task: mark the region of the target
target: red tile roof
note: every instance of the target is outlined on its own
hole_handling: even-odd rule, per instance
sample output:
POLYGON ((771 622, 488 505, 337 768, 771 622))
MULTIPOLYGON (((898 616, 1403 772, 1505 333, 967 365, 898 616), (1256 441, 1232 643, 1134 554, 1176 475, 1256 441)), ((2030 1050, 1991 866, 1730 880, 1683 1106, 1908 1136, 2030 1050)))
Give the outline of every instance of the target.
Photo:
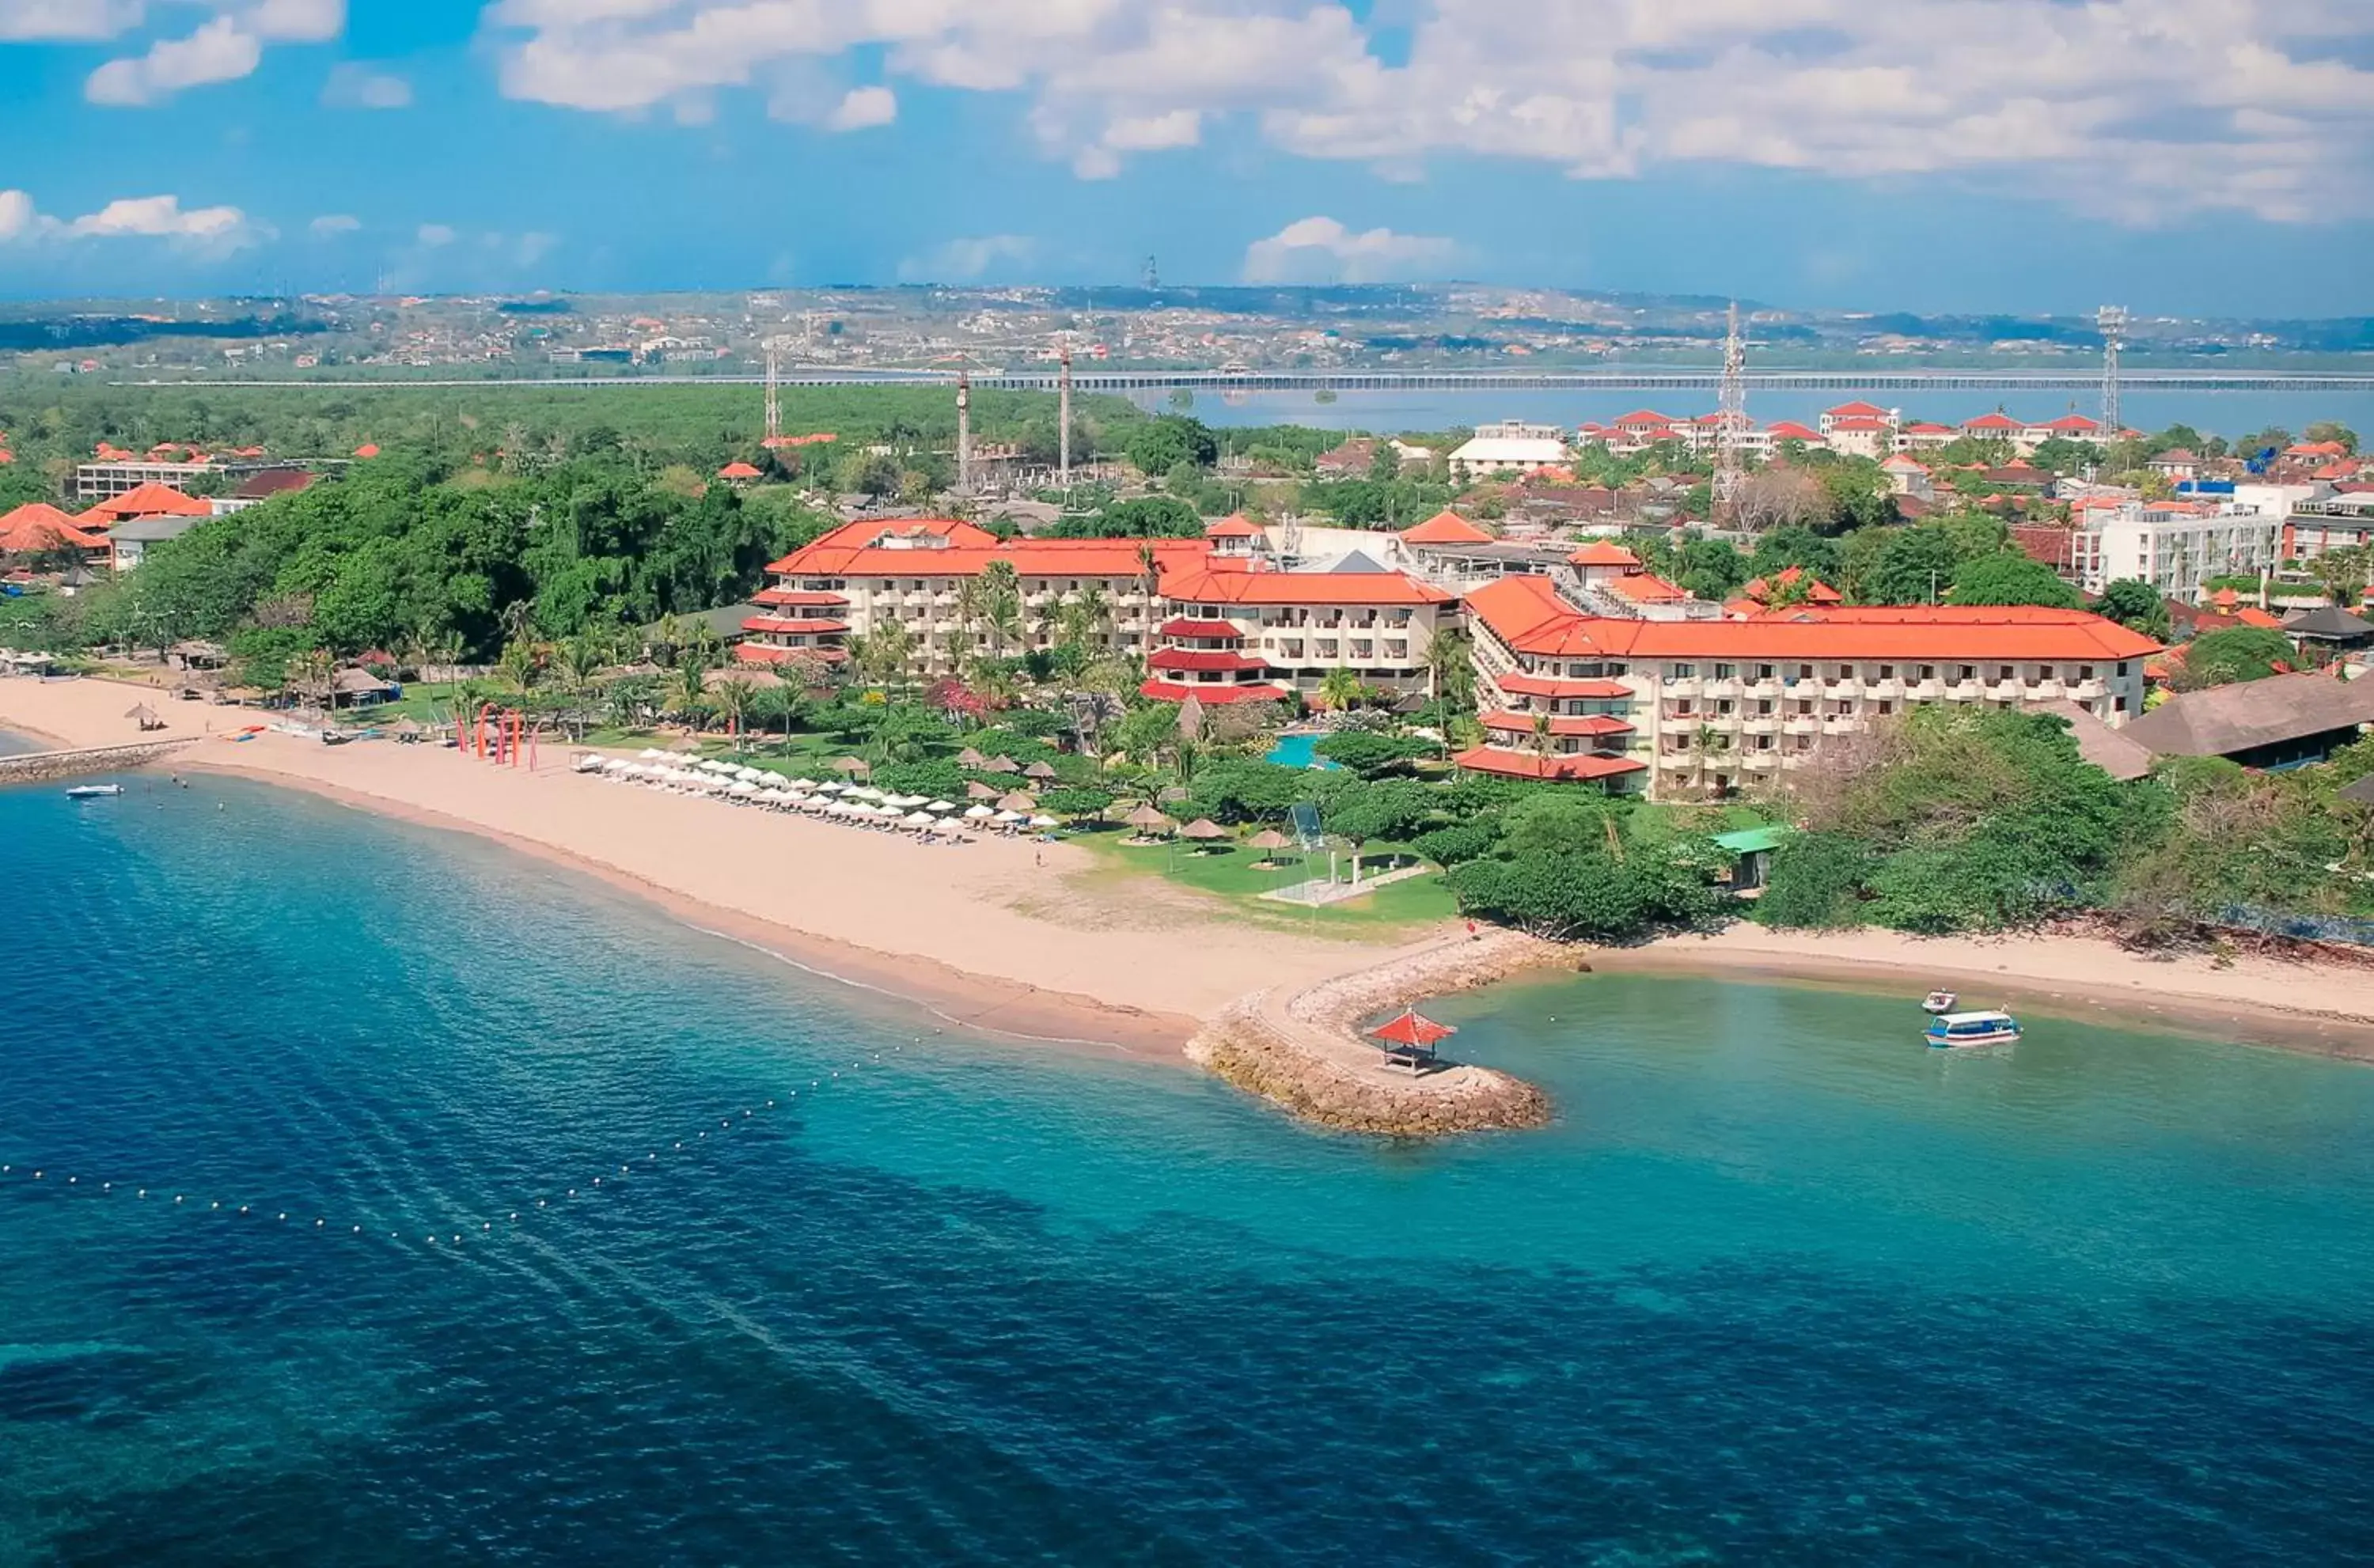
POLYGON ((0 516, 0 554, 33 554, 64 546, 100 550, 109 548, 105 535, 86 530, 70 515, 47 503, 34 502, 22 505, 0 516))
POLYGON ((726 480, 747 480, 761 477, 761 471, 746 462, 736 461, 724 465, 717 473, 717 477, 726 480))
POLYGON ((1645 770, 1647 764, 1629 758, 1592 755, 1553 755, 1545 760, 1532 752, 1485 744, 1460 754, 1453 761, 1460 768, 1513 778, 1588 780, 1606 778, 1645 770))
POLYGON ((1835 418, 1883 420, 1886 417, 1887 411, 1867 402, 1854 401, 1826 411, 1828 415, 1835 418))
POLYGON ((1819 432, 1802 424, 1786 420, 1776 422, 1768 427, 1767 433, 1772 440, 1795 440, 1806 442, 1819 442, 1824 439, 1819 432))
POLYGON ((1535 656, 1754 660, 2124 660, 2156 652, 2159 645, 2113 622, 2082 612, 2027 607, 1792 608, 1742 620, 1639 621, 1586 617, 1560 598, 1546 578, 1512 575, 1470 592, 1467 606, 1481 625, 1516 652, 1535 656))
POLYGON ((1285 687, 1272 685, 1181 684, 1149 679, 1141 685, 1139 694, 1153 700, 1181 702, 1192 695, 1204 706, 1227 705, 1248 702, 1284 701, 1290 695, 1285 687))
MULTIPOLYGON (((1608 715, 1549 716, 1548 731, 1552 735, 1600 737, 1632 733, 1636 727, 1627 720, 1608 715)), ((1482 713, 1479 720, 1487 730, 1532 734, 1535 730, 1534 716, 1526 713, 1492 710, 1482 713)))
POLYGON ((1567 556, 1570 564, 1587 567, 1637 568, 1641 564, 1639 558, 1626 547, 1607 540, 1596 540, 1586 544, 1567 556))
POLYGON ((1215 640, 1242 642, 1244 633, 1231 622, 1225 619, 1181 616, 1166 621, 1157 630, 1157 635, 1165 638, 1215 640))
POLYGON ((762 615, 746 617, 740 625, 744 632, 782 635, 829 635, 847 632, 850 628, 846 622, 833 619, 781 617, 762 615))
POLYGON ((1228 649, 1205 650, 1170 647, 1155 649, 1147 658, 1148 669, 1162 671, 1200 672, 1235 672, 1265 670, 1266 666, 1261 659, 1228 649))
POLYGON ((1631 688, 1615 680, 1560 678, 1512 671, 1498 677, 1496 684, 1500 690, 1512 696, 1559 698, 1628 700, 1635 696, 1631 688))
POLYGON ((1445 544, 1487 543, 1494 537, 1490 533, 1448 509, 1404 532, 1402 536, 1404 543, 1414 544, 1445 544))
POLYGON ((377 444, 367 442, 354 449, 353 456, 358 459, 369 460, 381 455, 381 449, 377 444))
POLYGON ((1643 571, 1603 580, 1599 586, 1622 597, 1639 603, 1678 602, 1690 597, 1686 590, 1658 576, 1643 571))
POLYGON ((207 517, 213 510, 206 502, 163 485, 150 481, 115 497, 100 502, 83 514, 85 519, 111 521, 137 517, 171 516, 207 517))
POLYGON ((2098 432, 2101 427, 2098 422, 2081 415, 2072 414, 2048 423, 2039 427, 2056 433, 2069 435, 2098 432))
POLYGON ((2016 432, 2026 428, 2019 422, 1998 411, 1965 422, 1962 427, 1965 431, 2016 432))
POLYGON ((1860 417, 1834 418, 1831 427, 1832 432, 1857 432, 1865 433, 1887 431, 1893 428, 1881 419, 1860 417))
POLYGON ((1009 561, 1020 576, 1140 577, 1140 544, 1149 543, 1159 568, 1208 559, 1210 545, 1207 540, 1097 540, 1021 539, 1002 543, 994 535, 962 520, 911 518, 864 521, 844 524, 767 567, 777 576, 950 578, 976 576, 996 558, 1009 561), (882 540, 942 541, 885 544, 882 540))
POLYGON ((769 588, 753 594, 752 603, 762 606, 777 608, 829 608, 845 606, 850 603, 846 595, 829 591, 769 588))
MULTIPOLYGON (((1792 567, 1780 571, 1771 582, 1761 577, 1752 579, 1742 588, 1741 596, 1760 605, 1769 603, 1777 588, 1792 588, 1806 577, 1802 568, 1792 567)), ((1843 604, 1844 595, 1817 579, 1813 579, 1805 592, 1804 602, 1813 604, 1843 604)))
POLYGON ((1260 536, 1262 530, 1252 523, 1240 512, 1216 521, 1205 526, 1204 532, 1205 537, 1214 539, 1260 536))

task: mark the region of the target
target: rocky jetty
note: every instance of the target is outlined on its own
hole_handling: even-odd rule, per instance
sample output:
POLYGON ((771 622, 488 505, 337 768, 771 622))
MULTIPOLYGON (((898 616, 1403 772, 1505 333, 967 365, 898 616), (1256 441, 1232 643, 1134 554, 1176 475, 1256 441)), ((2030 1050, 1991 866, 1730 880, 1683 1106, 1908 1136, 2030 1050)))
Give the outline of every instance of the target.
POLYGON ((1287 994, 1268 989, 1244 998, 1206 1024, 1186 1047, 1189 1058, 1238 1087, 1263 1097, 1302 1119, 1334 1129, 1400 1138, 1430 1138, 1544 1126, 1553 1117, 1549 1098, 1536 1086, 1490 1069, 1454 1063, 1418 1076, 1384 1065, 1381 1052, 1360 1035, 1360 1024, 1381 1012, 1489 984, 1567 959, 1561 949, 1512 933, 1498 931, 1475 942, 1458 938, 1398 956, 1388 963, 1287 994))

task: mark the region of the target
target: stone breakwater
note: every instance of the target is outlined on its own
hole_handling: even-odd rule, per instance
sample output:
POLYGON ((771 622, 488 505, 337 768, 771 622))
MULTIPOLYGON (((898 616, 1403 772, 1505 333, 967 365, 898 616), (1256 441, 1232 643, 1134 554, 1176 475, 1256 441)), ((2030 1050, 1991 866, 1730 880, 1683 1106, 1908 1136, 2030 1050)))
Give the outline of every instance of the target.
POLYGON ((1358 1033, 1360 1024, 1376 1013, 1490 984, 1564 959, 1559 948, 1513 933, 1498 931, 1476 942, 1455 939, 1289 994, 1269 989, 1243 998, 1208 1023, 1185 1047, 1189 1058, 1228 1082, 1272 1102, 1301 1119, 1334 1129, 1400 1138, 1428 1138, 1545 1126, 1552 1118, 1552 1104, 1539 1087, 1489 1069, 1461 1063, 1418 1076, 1384 1066, 1380 1051, 1358 1033))
POLYGON ((129 770, 146 766, 194 741, 195 736, 102 746, 29 753, 0 757, 0 785, 31 783, 129 770))

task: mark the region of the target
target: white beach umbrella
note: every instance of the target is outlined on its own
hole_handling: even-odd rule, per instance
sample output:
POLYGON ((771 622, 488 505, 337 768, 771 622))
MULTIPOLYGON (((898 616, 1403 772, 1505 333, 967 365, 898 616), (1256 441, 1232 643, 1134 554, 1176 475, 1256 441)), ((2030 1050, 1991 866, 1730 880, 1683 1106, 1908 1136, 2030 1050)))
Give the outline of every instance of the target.
POLYGON ((916 827, 928 827, 937 825, 939 819, 926 812, 918 811, 905 816, 902 820, 907 825, 916 827))
POLYGON ((1052 827, 1058 825, 1057 818, 1043 814, 1040 814, 1031 817, 1028 824, 1035 827, 1052 827))
POLYGON ((1027 820, 1021 813, 1008 810, 997 812, 993 820, 1003 824, 1021 823, 1027 820))
POLYGON ((966 810, 963 814, 966 819, 978 821, 991 819, 995 813, 988 807, 978 804, 966 810))
POLYGON ((946 813, 952 812, 957 809, 953 803, 946 801, 933 801, 925 809, 933 813, 946 813))
POLYGON ((746 780, 736 780, 729 789, 727 792, 732 796, 738 799, 749 799, 757 796, 761 792, 758 786, 746 780))
POLYGON ((646 748, 639 753, 640 759, 647 762, 666 760, 671 754, 657 748, 646 748))

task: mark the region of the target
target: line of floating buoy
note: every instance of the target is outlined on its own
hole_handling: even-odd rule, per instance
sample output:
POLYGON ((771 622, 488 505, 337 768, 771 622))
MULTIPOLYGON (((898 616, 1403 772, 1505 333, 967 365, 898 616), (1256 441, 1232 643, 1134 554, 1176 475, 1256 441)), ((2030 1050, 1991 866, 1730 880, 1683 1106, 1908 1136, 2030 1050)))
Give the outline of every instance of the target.
MULTIPOLYGON (((740 1122, 752 1120, 760 1111, 777 1109, 778 1101, 769 1097, 760 1106, 741 1107, 738 1117, 719 1117, 718 1130, 730 1131, 740 1122)), ((430 1233, 422 1236, 423 1245, 451 1248, 464 1243, 464 1233, 451 1233, 450 1241, 441 1242, 438 1234, 430 1233)), ((352 1237, 376 1234, 378 1227, 351 1223, 345 1234, 352 1237)), ((811 1079, 810 1091, 821 1090, 829 1080, 840 1080, 843 1071, 832 1068, 826 1078, 811 1079)), ((47 1165, 30 1169, 28 1180, 52 1181, 47 1165)), ((327 1235, 332 1228, 326 1217, 316 1217, 311 1229, 327 1235)), ((0 1163, 0 1178, 11 1178, 18 1173, 15 1163, 0 1163)), ((112 1194, 117 1184, 110 1179, 95 1184, 100 1194, 112 1194)), ((506 1228, 520 1223, 522 1211, 506 1211, 506 1228)), ((172 1206, 184 1206, 190 1199, 186 1192, 175 1192, 171 1200, 172 1206)), ((490 1235, 495 1228, 493 1220, 481 1221, 479 1235, 490 1235)), ((645 1165, 656 1165, 661 1156, 655 1148, 645 1154, 645 1165)), ((710 1129, 701 1128, 691 1141, 694 1147, 710 1137, 710 1129)), ((389 1240, 402 1244, 405 1233, 392 1228, 386 1232, 389 1240)), ((146 1200, 152 1188, 140 1186, 135 1188, 136 1199, 146 1200)), ((210 1214, 224 1210, 223 1200, 210 1199, 207 1210, 210 1214)), ((547 1196, 535 1199, 535 1210, 548 1210, 551 1200, 547 1196)), ((688 1145, 685 1140, 671 1141, 672 1152, 684 1152, 688 1145)), ((66 1176, 65 1186, 80 1187, 79 1174, 66 1176)), ((630 1164, 619 1164, 617 1174, 621 1176, 631 1175, 630 1164)), ((579 1188, 566 1188, 565 1199, 581 1198, 579 1188)), ((277 1223, 288 1221, 288 1211, 275 1210, 277 1223)), ((596 1175, 590 1179, 594 1188, 604 1187, 605 1176, 596 1175)), ((239 1204, 236 1213, 249 1215, 253 1205, 239 1204)), ((870 1054, 871 1061, 881 1062, 884 1053, 878 1049, 870 1054)), ((857 1071, 865 1064, 852 1060, 848 1071, 857 1071)), ((888 1047, 894 1053, 904 1051, 903 1041, 888 1047)), ((785 1090, 786 1098, 797 1098, 797 1089, 785 1090)), ((915 1035, 912 1042, 921 1045, 926 1036, 915 1035)))
MULTIPOLYGON (((0 1163, 0 1179, 38 1181, 53 1186, 58 1185, 49 1166, 31 1167, 19 1174, 17 1163, 0 1163)), ((778 1106, 778 1101, 770 1097, 758 1106, 740 1108, 738 1117, 719 1117, 719 1129, 728 1130, 778 1106)), ((443 1237, 429 1232, 421 1237, 423 1245, 450 1248, 464 1242, 466 1233, 453 1232, 443 1237)), ((134 1185, 135 1201, 147 1200, 154 1190, 161 1199, 166 1188, 134 1185)), ((350 1237, 376 1234, 378 1228, 349 1223, 344 1233, 350 1237)), ((618 1177, 630 1176, 634 1168, 631 1163, 620 1163, 607 1183, 615 1188, 618 1177)), ((112 1195, 118 1183, 111 1179, 92 1184, 99 1194, 112 1195)), ((332 1226, 325 1215, 314 1218, 311 1230, 327 1235, 332 1226)), ((522 1210, 506 1210, 503 1217, 507 1228, 522 1222, 522 1210)), ((644 1167, 657 1167, 661 1153, 655 1148, 645 1153, 644 1167)), ((171 1194, 170 1206, 186 1206, 191 1196, 183 1191, 171 1194)), ((477 1235, 489 1236, 496 1228, 494 1220, 481 1220, 477 1235)), ((223 1212, 227 1202, 219 1199, 206 1200, 208 1213, 223 1212)), ((65 1176, 64 1187, 81 1188, 79 1173, 65 1176)), ((235 1213, 246 1216, 255 1211, 254 1204, 236 1204, 235 1213)), ((276 1223, 288 1223, 289 1211, 273 1210, 276 1223)), ((385 1233, 391 1241, 402 1242, 405 1233, 392 1228, 385 1233)), ((592 1188, 602 1188, 606 1177, 598 1174, 591 1178, 592 1188)), ((551 1199, 539 1196, 535 1205, 537 1210, 548 1209, 551 1199)), ((581 1188, 574 1187, 565 1188, 565 1198, 580 1198, 581 1188)), ((698 1130, 693 1145, 710 1137, 706 1128, 698 1130)), ((671 1141, 674 1151, 686 1150, 686 1141, 671 1141)), ((786 1091, 787 1097, 796 1098, 797 1090, 786 1091)))

